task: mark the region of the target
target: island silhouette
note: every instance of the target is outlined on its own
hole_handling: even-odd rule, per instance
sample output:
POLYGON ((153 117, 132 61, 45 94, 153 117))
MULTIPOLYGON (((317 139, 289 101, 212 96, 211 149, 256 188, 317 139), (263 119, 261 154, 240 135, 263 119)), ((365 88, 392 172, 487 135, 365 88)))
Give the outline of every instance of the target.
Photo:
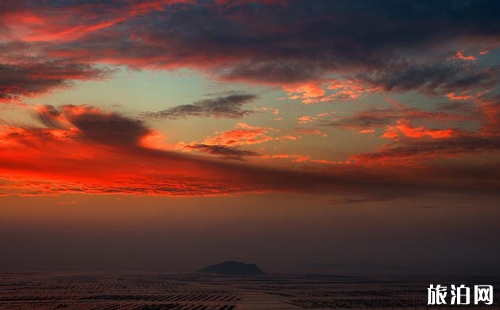
POLYGON ((226 261, 221 263, 213 265, 208 266, 196 272, 203 273, 215 274, 224 275, 265 275, 266 273, 259 268, 256 264, 249 264, 241 262, 233 261, 226 261))

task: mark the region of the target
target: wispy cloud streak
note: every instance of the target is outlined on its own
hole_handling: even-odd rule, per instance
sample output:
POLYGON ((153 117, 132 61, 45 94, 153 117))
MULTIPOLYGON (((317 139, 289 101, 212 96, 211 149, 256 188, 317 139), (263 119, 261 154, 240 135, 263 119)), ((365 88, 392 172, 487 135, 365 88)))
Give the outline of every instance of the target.
POLYGON ((157 112, 149 112, 143 113, 143 116, 147 118, 159 119, 168 118, 173 119, 191 117, 212 117, 235 118, 233 119, 241 118, 254 112, 250 110, 243 110, 242 106, 251 102, 257 99, 257 96, 252 94, 231 94, 231 95, 198 101, 192 104, 181 105, 157 112))

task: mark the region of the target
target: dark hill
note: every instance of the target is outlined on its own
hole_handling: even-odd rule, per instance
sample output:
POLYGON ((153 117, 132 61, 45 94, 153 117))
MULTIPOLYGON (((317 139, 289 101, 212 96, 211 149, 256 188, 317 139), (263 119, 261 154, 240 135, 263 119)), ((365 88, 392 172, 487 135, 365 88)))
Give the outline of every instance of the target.
POLYGON ((208 273, 224 275, 262 275, 266 274, 256 265, 254 264, 248 264, 240 262, 232 261, 227 261, 222 263, 214 265, 211 265, 200 270, 197 272, 204 273, 208 273))

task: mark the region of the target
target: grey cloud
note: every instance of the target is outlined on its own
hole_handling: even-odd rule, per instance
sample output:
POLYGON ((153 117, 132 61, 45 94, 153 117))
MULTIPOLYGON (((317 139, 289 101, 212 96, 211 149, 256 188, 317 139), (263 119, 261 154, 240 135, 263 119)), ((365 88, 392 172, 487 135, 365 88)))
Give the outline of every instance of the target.
POLYGON ((189 117, 193 116, 198 117, 204 117, 237 118, 241 118, 246 115, 253 113, 253 111, 242 109, 242 106, 257 99, 257 96, 253 94, 232 94, 226 96, 203 100, 190 104, 181 105, 157 112, 149 112, 143 113, 143 116, 147 118, 160 119, 166 118, 173 119, 189 117))
POLYGON ((141 138, 151 132, 141 121, 128 118, 116 113, 106 113, 108 114, 86 112, 80 113, 73 113, 72 110, 75 106, 68 105, 64 107, 65 116, 75 127, 79 129, 86 138, 102 143, 114 145, 129 145, 133 146, 138 145, 141 138))
POLYGON ((392 124, 397 120, 403 119, 414 120, 425 119, 429 120, 442 121, 465 120, 469 120, 479 117, 476 115, 471 115, 455 113, 451 113, 428 111, 410 108, 393 109, 395 108, 379 109, 374 108, 359 112, 351 116, 343 117, 333 121, 324 121, 322 125, 330 127, 356 129, 364 129, 382 127, 392 124))
POLYGON ((368 73, 363 73, 356 76, 357 80, 374 87, 380 87, 385 91, 405 92, 414 90, 433 95, 464 91, 469 91, 473 89, 487 89, 498 83, 499 79, 498 77, 499 71, 497 67, 491 67, 487 69, 482 69, 472 65, 468 66, 464 66, 460 61, 450 61, 446 62, 426 63, 420 65, 412 64, 401 69, 389 67, 387 70, 379 70, 368 73))
POLYGON ((237 160, 244 161, 244 157, 251 156, 256 156, 259 154, 256 152, 245 150, 241 150, 235 147, 230 147, 219 145, 196 144, 194 145, 189 145, 185 146, 186 148, 203 152, 214 155, 220 155, 222 158, 227 159, 237 160))
MULTIPOLYGON (((496 13, 500 8, 498 2, 485 0, 467 1, 405 1, 341 0, 337 1, 295 0, 273 5, 240 2, 229 7, 218 5, 215 1, 199 1, 192 4, 165 5, 163 10, 154 11, 88 35, 76 41, 57 44, 46 48, 47 55, 64 53, 78 61, 84 54, 87 60, 100 61, 104 50, 105 58, 131 67, 148 68, 193 68, 222 80, 247 81, 274 84, 329 79, 332 74, 351 75, 368 71, 375 74, 359 77, 371 83, 395 90, 419 89, 426 91, 461 89, 475 83, 487 85, 495 73, 474 71, 458 64, 440 64, 458 49, 488 45, 500 39, 500 24, 496 13), (83 52, 92 47, 92 55, 83 52)), ((91 8, 109 16, 118 16, 128 9, 128 5, 102 2, 91 8)), ((42 5, 37 8, 40 12, 50 12, 51 5, 42 5)), ((58 9, 72 11, 76 7, 69 4, 58 9)))
POLYGON ((78 80, 89 80, 102 79, 107 77, 114 71, 106 68, 98 68, 85 64, 69 63, 50 61, 37 63, 0 64, 0 101, 8 102, 18 100, 23 97, 28 97, 49 92, 53 89, 58 88, 71 86, 72 82, 78 80))
POLYGON ((496 151, 500 151, 500 136, 463 135, 457 137, 445 139, 427 141, 413 142, 406 141, 401 145, 393 145, 386 147, 379 151, 372 153, 367 153, 354 156, 357 159, 366 161, 384 159, 390 160, 417 159, 422 159, 439 156, 447 156, 480 153, 487 153, 496 151))
MULTIPOLYGON (((351 198, 353 197, 345 198, 331 199, 328 203, 332 205, 343 205, 360 204, 364 203, 383 202, 403 197, 403 195, 394 193, 393 191, 389 193, 380 193, 372 195, 365 196, 361 194, 361 197, 351 198)), ((405 192, 405 197, 407 194, 405 192)))

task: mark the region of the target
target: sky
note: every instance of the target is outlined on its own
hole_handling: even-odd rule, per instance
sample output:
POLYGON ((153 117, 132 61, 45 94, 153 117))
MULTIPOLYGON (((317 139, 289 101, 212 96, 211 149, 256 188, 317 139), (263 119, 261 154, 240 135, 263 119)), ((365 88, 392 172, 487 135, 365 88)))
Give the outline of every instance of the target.
POLYGON ((337 0, 190 0, 100 1, 80 0, 14 1, 0 0, 0 248, 0 270, 145 270, 167 272, 188 272, 226 259, 253 262, 270 271, 299 271, 309 264, 343 264, 357 262, 386 264, 421 272, 500 272, 499 228, 500 176, 500 19, 500 2, 481 0, 417 1, 337 0))

